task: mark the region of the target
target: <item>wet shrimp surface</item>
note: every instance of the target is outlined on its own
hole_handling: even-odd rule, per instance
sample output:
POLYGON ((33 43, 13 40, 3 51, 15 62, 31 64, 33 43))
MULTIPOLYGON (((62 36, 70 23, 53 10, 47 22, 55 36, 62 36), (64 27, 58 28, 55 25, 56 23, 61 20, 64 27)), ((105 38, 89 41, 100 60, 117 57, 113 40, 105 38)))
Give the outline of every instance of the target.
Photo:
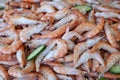
POLYGON ((0 0, 0 80, 104 80, 119 80, 120 78, 120 0, 0 0), (115 69, 114 66, 118 66, 115 69))

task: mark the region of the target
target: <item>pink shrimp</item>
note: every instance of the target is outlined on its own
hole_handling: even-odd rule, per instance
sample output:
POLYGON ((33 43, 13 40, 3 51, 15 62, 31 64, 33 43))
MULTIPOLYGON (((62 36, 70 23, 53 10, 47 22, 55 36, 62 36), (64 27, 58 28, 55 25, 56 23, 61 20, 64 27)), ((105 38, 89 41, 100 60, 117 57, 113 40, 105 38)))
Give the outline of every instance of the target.
POLYGON ((72 62, 73 60, 73 55, 75 54, 69 54, 71 55, 67 55, 62 58, 59 58, 54 61, 58 62, 72 62))
POLYGON ((118 50, 110 45, 110 44, 104 41, 99 41, 101 42, 96 43, 91 50, 91 52, 93 52, 97 50, 102 49, 106 50, 111 53, 116 52, 118 52, 118 50))
POLYGON ((0 74, 4 79, 5 80, 10 80, 10 77, 5 67, 1 65, 0 66, 0 74))
POLYGON ((85 63, 90 59, 92 58, 97 60, 97 62, 98 60, 100 64, 101 63, 104 67, 104 61, 100 54, 98 52, 90 53, 90 51, 88 50, 84 52, 79 59, 77 64, 74 65, 74 69, 75 68, 79 66, 83 63, 85 63))
POLYGON ((18 66, 20 65, 15 65, 9 68, 8 72, 11 76, 16 77, 23 77, 25 74, 30 72, 33 71, 35 66, 34 65, 34 61, 32 60, 33 61, 29 61, 25 67, 25 68, 22 69, 18 66))
POLYGON ((18 40, 19 41, 15 41, 10 45, 6 45, 0 46, 0 52, 4 54, 13 54, 19 49, 22 44, 22 41, 18 40))
POLYGON ((14 65, 18 64, 18 61, 16 60, 12 60, 10 61, 0 61, 0 64, 7 65, 11 66, 14 65))
POLYGON ((40 68, 40 72, 44 75, 47 80, 58 80, 57 76, 52 70, 52 69, 47 66, 41 66, 40 68))
POLYGON ((102 39, 102 37, 94 37, 96 38, 89 39, 85 42, 78 43, 75 47, 74 50, 74 64, 76 64, 78 60, 79 57, 82 53, 83 52, 88 49, 88 48, 92 46, 96 43, 102 39))
POLYGON ((40 22, 40 24, 32 26, 30 26, 27 28, 23 29, 20 33, 20 40, 22 40, 22 42, 26 42, 29 38, 30 40, 30 36, 36 33, 38 33, 44 29, 47 25, 47 23, 40 22))
POLYGON ((100 11, 111 12, 118 12, 119 14, 120 11, 117 9, 110 8, 98 5, 92 5, 93 8, 100 11))
POLYGON ((35 20, 29 19, 25 17, 14 15, 15 16, 10 16, 10 20, 9 23, 12 24, 19 25, 26 24, 30 25, 31 24, 36 24, 41 22, 35 20))
POLYGON ((102 18, 99 24, 92 30, 88 32, 84 35, 82 36, 84 37, 79 40, 82 41, 90 38, 93 37, 99 33, 104 27, 104 18, 102 18))
POLYGON ((70 1, 66 0, 64 0, 70 4, 75 5, 84 5, 85 4, 83 0, 68 0, 70 1))
POLYGON ((0 53, 0 61, 16 61, 16 58, 14 54, 13 55, 9 54, 4 54, 0 53))
POLYGON ((67 8, 65 8, 56 12, 52 13, 48 13, 44 15, 41 19, 41 20, 45 20, 47 18, 45 17, 49 17, 52 16, 55 20, 59 20, 66 16, 69 12, 70 14, 70 10, 67 6, 67 8))
POLYGON ((112 32, 110 27, 106 21, 105 28, 105 32, 108 40, 113 47, 118 48, 120 47, 117 43, 115 39, 114 34, 112 32))
POLYGON ((68 23, 72 20, 76 20, 77 19, 77 15, 73 14, 68 14, 67 16, 63 18, 59 21, 54 24, 51 28, 51 30, 53 30, 62 26, 66 24, 67 23, 68 23))
POLYGON ((61 66, 59 67, 53 67, 53 70, 58 73, 62 74, 73 75, 85 74, 85 72, 83 71, 81 71, 77 69, 72 68, 72 67, 61 66))
POLYGON ((71 21, 71 22, 66 24, 55 30, 46 34, 42 35, 32 36, 35 38, 39 38, 37 39, 42 38, 53 38, 58 37, 65 33, 65 32, 67 28, 71 29, 75 27, 77 25, 77 21, 75 20, 71 21))
POLYGON ((16 57, 18 62, 19 62, 21 68, 23 68, 25 65, 26 61, 25 57, 24 46, 22 46, 16 53, 16 57))
POLYGON ((72 77, 62 74, 57 74, 57 77, 61 80, 73 80, 72 77))
POLYGON ((44 5, 50 5, 55 7, 56 9, 61 10, 64 8, 69 6, 70 5, 65 2, 61 1, 43 1, 42 3, 41 1, 41 6, 44 5))
POLYGON ((120 52, 114 52, 116 53, 112 53, 107 59, 106 62, 106 66, 105 67, 99 75, 99 78, 106 72, 117 62, 120 60, 120 52))
POLYGON ((55 41, 54 39, 50 45, 55 45, 53 46, 57 45, 55 49, 51 50, 45 57, 43 60, 43 62, 53 61, 54 60, 58 58, 62 57, 66 55, 68 51, 68 46, 66 42, 64 40, 60 39, 55 39, 55 41))
POLYGON ((119 13, 111 12, 99 12, 95 13, 95 16, 98 17, 111 18, 116 18, 120 19, 120 14, 119 13))
POLYGON ((94 17, 95 13, 95 10, 93 8, 92 12, 91 10, 88 16, 88 21, 92 23, 95 23, 95 15, 94 17))
POLYGON ((37 3, 35 2, 40 2, 42 0, 21 0, 23 1, 28 2, 37 3))
POLYGON ((47 13, 51 13, 56 11, 54 7, 50 5, 43 5, 39 8, 37 8, 36 13, 46 12, 47 13))
POLYGON ((74 48, 75 44, 71 39, 72 38, 75 36, 75 38, 76 36, 79 40, 81 37, 78 33, 74 31, 70 31, 66 30, 66 33, 62 36, 62 40, 63 39, 67 42, 68 46, 68 49, 71 50, 74 48))

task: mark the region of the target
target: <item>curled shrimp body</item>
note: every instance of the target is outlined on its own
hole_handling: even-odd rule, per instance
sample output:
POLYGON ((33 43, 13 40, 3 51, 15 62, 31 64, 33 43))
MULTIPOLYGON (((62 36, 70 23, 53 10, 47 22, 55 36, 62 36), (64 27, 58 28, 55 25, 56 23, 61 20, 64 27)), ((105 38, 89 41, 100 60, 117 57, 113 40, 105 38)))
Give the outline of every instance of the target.
POLYGON ((110 44, 104 41, 99 41, 101 42, 96 43, 91 50, 91 52, 93 52, 99 49, 103 49, 106 50, 111 53, 116 52, 118 52, 118 50, 110 45, 110 44))
POLYGON ((42 0, 21 0, 27 2, 31 2, 33 3, 36 2, 34 3, 39 2, 42 0))
POLYGON ((79 56, 83 53, 81 52, 83 52, 88 49, 88 48, 92 46, 96 43, 100 41, 102 38, 103 37, 94 37, 96 38, 89 39, 85 42, 78 43, 75 47, 74 50, 74 63, 75 65, 78 61, 79 56))
POLYGON ((10 45, 1 45, 0 48, 0 52, 4 54, 13 54, 21 47, 22 43, 22 41, 20 40, 16 41, 15 41, 10 45))
POLYGON ((9 68, 8 72, 11 76, 16 77, 23 77, 25 74, 30 72, 33 71, 35 66, 34 65, 34 61, 29 61, 25 67, 26 68, 21 69, 19 65, 15 65, 9 68))
POLYGON ((113 33, 109 25, 108 24, 107 22, 105 25, 105 32, 108 40, 111 45, 116 48, 119 48, 119 46, 116 41, 113 33))
POLYGON ((84 74, 86 72, 82 71, 81 71, 77 69, 72 68, 72 67, 61 66, 59 67, 53 67, 53 70, 56 72, 61 74, 74 75, 84 74))
POLYGON ((71 21, 71 22, 64 25, 57 29, 53 31, 42 35, 34 36, 34 37, 39 39, 40 38, 55 38, 60 36, 65 33, 65 32, 67 28, 71 29, 75 27, 77 25, 77 21, 75 20, 71 21))
POLYGON ((29 40, 30 38, 30 36, 36 33, 38 33, 43 30, 46 26, 47 24, 42 22, 39 24, 34 26, 30 26, 27 28, 23 29, 20 33, 20 40, 22 40, 22 42, 26 42, 28 38, 29 40))
POLYGON ((51 45, 55 45, 53 46, 57 45, 56 48, 56 49, 51 50, 45 57, 43 61, 44 62, 51 61, 64 56, 67 54, 68 50, 68 46, 66 42, 64 40, 60 39, 56 39, 52 41, 51 45))
POLYGON ((92 30, 88 32, 84 35, 82 36, 84 37, 79 40, 82 41, 90 38, 93 37, 99 33, 104 27, 104 20, 105 22, 104 18, 102 18, 99 24, 92 30))
POLYGON ((84 52, 79 59, 77 64, 74 65, 75 68, 79 66, 83 63, 83 64, 86 63, 90 58, 91 60, 91 58, 96 60, 100 62, 98 63, 101 63, 104 67, 104 61, 99 53, 99 52, 90 53, 90 51, 88 50, 84 52))
POLYGON ((39 23, 39 21, 34 20, 26 18, 27 17, 17 16, 11 16, 10 19, 10 24, 21 25, 21 24, 25 24, 29 25, 32 24, 30 25, 35 24, 39 23))
POLYGON ((47 80, 58 80, 57 76, 52 70, 52 69, 46 66, 41 66, 40 68, 40 72, 44 75, 47 80))
POLYGON ((106 72, 117 62, 120 60, 120 52, 114 52, 116 53, 112 53, 107 59, 106 62, 106 66, 105 67, 99 75, 99 78, 106 72))
POLYGON ((51 30, 53 30, 62 26, 66 24, 67 23, 68 23, 72 20, 76 20, 77 19, 77 15, 73 14, 68 14, 68 15, 56 23, 52 26, 51 30))
POLYGON ((84 5, 84 1, 82 0, 65 0, 66 2, 72 5, 84 5))
POLYGON ((69 50, 72 50, 73 49, 75 45, 73 41, 69 40, 75 36, 76 37, 79 39, 82 37, 76 32, 74 31, 67 31, 66 29, 66 33, 62 36, 62 40, 63 39, 67 42, 69 50))
POLYGON ((4 79, 2 80, 10 80, 10 77, 6 69, 6 68, 1 65, 0 66, 0 74, 4 79))

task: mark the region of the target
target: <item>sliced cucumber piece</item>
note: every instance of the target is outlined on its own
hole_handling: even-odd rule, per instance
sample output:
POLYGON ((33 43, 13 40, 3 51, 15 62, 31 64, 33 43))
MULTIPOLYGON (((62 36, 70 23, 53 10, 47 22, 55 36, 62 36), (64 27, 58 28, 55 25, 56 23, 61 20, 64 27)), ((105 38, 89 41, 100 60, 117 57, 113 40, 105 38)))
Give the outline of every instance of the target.
POLYGON ((111 67, 110 70, 111 73, 120 74, 120 65, 115 65, 111 67))
POLYGON ((75 6, 73 7, 79 10, 82 10, 88 12, 92 10, 92 7, 85 5, 77 5, 79 6, 75 6))
POLYGON ((98 80, 108 80, 106 78, 102 77, 98 80))
POLYGON ((41 45, 41 46, 37 48, 34 50, 33 51, 27 58, 28 61, 33 59, 38 55, 45 49, 45 45, 41 45))

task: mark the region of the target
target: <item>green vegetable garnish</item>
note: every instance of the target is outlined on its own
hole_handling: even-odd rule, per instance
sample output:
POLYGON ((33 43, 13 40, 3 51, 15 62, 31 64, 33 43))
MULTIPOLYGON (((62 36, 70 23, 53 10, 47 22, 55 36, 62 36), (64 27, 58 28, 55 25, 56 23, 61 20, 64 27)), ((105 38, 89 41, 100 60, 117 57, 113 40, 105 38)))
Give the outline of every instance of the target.
POLYGON ((4 8, 5 7, 0 7, 0 10, 3 10, 4 8))
POLYGON ((106 78, 102 77, 98 80, 108 80, 106 78))
POLYGON ((88 12, 92 10, 92 7, 85 5, 77 5, 79 6, 75 6, 73 7, 79 10, 82 10, 88 12))
POLYGON ((38 56, 45 48, 44 44, 43 46, 42 44, 41 46, 35 49, 27 58, 28 61, 34 59, 36 56, 37 58, 37 54, 38 56))
POLYGON ((111 73, 120 74, 120 65, 115 65, 111 67, 110 70, 111 73))

